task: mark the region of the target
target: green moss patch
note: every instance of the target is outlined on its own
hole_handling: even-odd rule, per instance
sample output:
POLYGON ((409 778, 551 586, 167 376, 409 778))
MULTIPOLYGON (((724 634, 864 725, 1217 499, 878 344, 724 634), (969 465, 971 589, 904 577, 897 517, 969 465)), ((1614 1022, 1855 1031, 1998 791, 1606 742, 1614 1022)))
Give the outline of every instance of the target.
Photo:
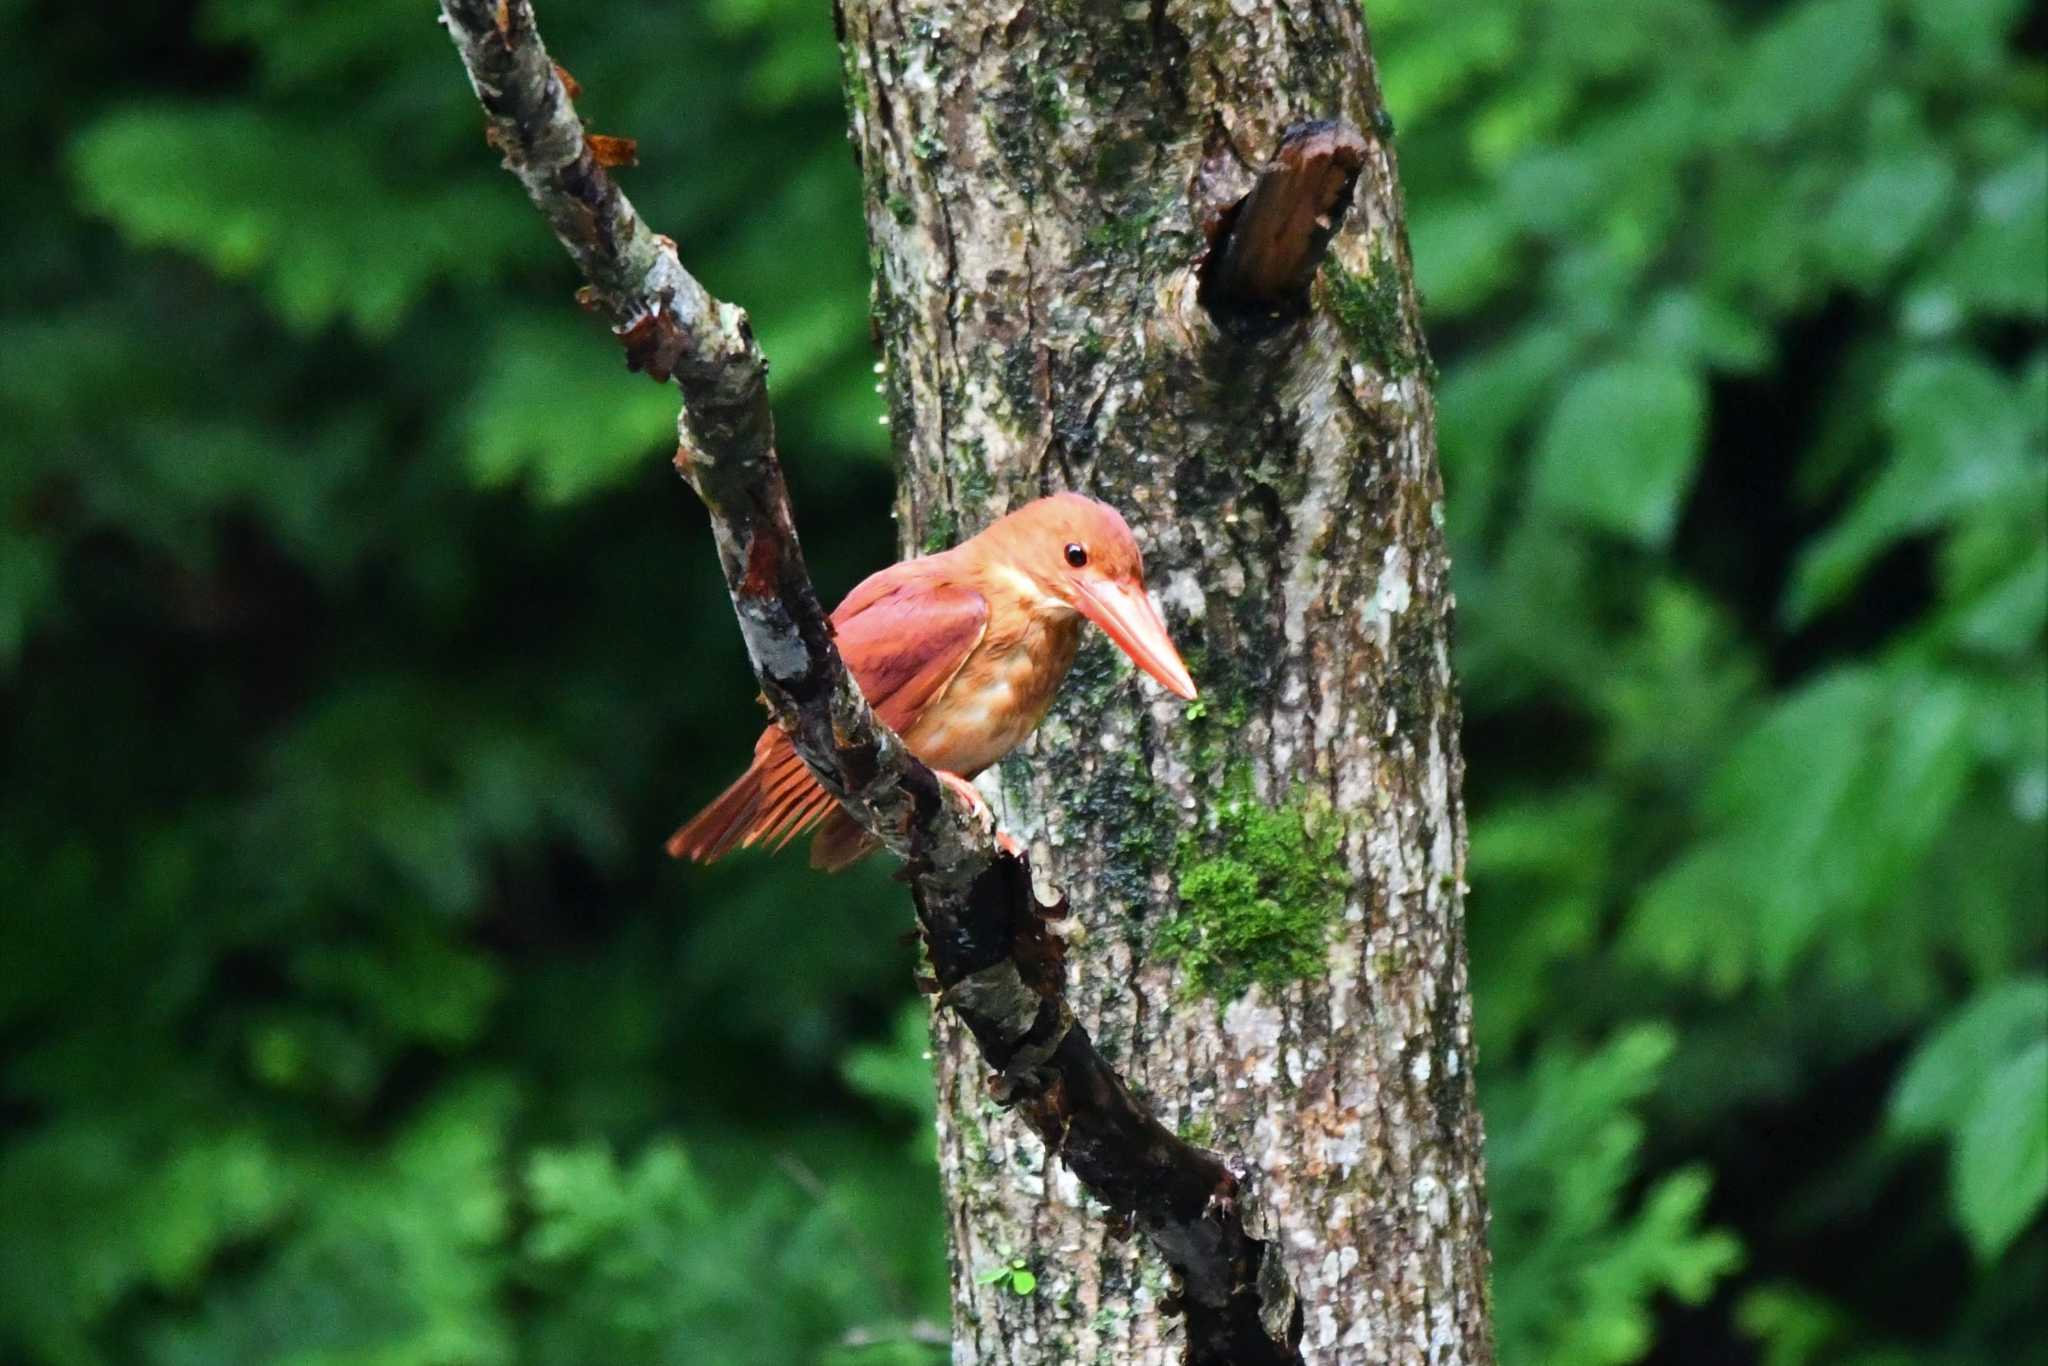
POLYGON ((1368 274, 1362 276, 1349 271, 1333 259, 1326 262, 1319 277, 1322 300, 1361 359, 1390 378, 1429 370, 1427 354, 1410 334, 1404 317, 1400 282, 1392 260, 1383 246, 1375 245, 1368 274))
POLYGON ((1213 834, 1182 838, 1175 860, 1180 907, 1159 931, 1154 951, 1182 963, 1190 991, 1228 1003, 1257 983, 1271 989, 1318 974, 1324 967, 1330 931, 1341 915, 1347 878, 1337 856, 1338 828, 1327 809, 1313 810, 1307 800, 1295 797, 1276 809, 1259 803, 1247 778, 1240 776, 1227 784, 1213 834))

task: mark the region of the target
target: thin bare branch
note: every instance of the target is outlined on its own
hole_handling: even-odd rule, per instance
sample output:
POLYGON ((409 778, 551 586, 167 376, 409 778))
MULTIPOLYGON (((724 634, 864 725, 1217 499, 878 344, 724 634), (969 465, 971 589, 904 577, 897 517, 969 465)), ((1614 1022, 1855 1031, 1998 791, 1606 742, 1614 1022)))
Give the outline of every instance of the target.
POLYGON ((963 886, 989 865, 995 845, 961 807, 949 818, 937 814, 952 799, 876 718, 842 666, 802 557, 775 448, 764 360, 742 309, 714 299, 682 265, 672 240, 649 230, 602 163, 537 32, 531 4, 509 0, 444 0, 443 14, 488 120, 488 136, 589 283, 579 298, 611 318, 631 368, 677 384, 683 399, 677 467, 707 505, 741 630, 771 709, 829 791, 898 855, 909 855, 913 806, 925 808, 919 848, 952 885, 963 886))

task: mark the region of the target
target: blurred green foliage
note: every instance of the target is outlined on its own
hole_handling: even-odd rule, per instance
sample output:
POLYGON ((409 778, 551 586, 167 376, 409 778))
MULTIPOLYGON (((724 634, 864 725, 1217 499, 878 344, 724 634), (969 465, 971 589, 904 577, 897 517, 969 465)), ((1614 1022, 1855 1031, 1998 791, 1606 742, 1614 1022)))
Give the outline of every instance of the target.
MULTIPOLYGON (((789 859, 684 874, 655 855, 669 824, 721 785, 757 712, 697 515, 666 469, 671 400, 621 371, 532 212, 492 163, 451 51, 416 0, 319 7, 256 0, 76 8, 0 0, 13 71, 0 122, 23 164, 6 178, 0 342, 0 1043, 0 1359, 52 1365, 420 1366, 507 1362, 927 1362, 946 1301, 921 1008, 911 997, 900 897, 875 869, 821 885, 789 859)), ((1505 1361, 2006 1362, 2043 1359, 2027 1323, 2048 1268, 2048 690, 2042 657, 2048 602, 2048 91, 2041 33, 2011 0, 1373 0, 1437 361, 1471 767, 1473 956, 1505 1361)), ((828 23, 796 0, 721 0, 688 13, 592 0, 544 16, 595 126, 641 140, 632 194, 763 334, 812 560, 828 593, 889 556, 888 472, 868 366, 864 250, 828 23)))
MULTIPOLYGON (((878 871, 821 885, 795 860, 686 874, 658 854, 663 831, 729 777, 759 712, 695 505, 665 468, 676 410, 662 388, 626 374, 534 213, 495 164, 451 47, 420 0, 323 7, 256 0, 96 12, 7 4, 6 46, 39 54, 0 100, 7 142, 34 160, 5 179, 7 306, 0 318, 0 750, 10 782, 0 801, 0 1361, 169 1365, 931 1361, 909 1330, 946 1310, 940 1215, 926 1097, 884 1084, 910 979, 900 895, 878 871)), ((770 353, 803 505, 848 510, 805 527, 820 577, 843 587, 889 553, 889 475, 867 366, 865 248, 828 24, 791 6, 723 5, 697 18, 624 5, 551 9, 546 22, 601 125, 637 134, 649 167, 632 191, 720 290, 748 300, 770 353)))
POLYGON ((1668 1360, 2005 1362, 2043 1359, 2025 1320, 2048 1266, 2041 1211, 2048 1185, 2048 680, 2043 657, 2048 591, 2048 81, 2041 30, 2014 0, 1809 0, 1774 6, 1701 0, 1377 0, 1368 6, 1399 147, 1425 313, 1444 373, 1439 393, 1471 775, 1474 986, 1495 1205, 1499 1314, 1507 1361, 1634 1361, 1657 1335, 1668 1360))

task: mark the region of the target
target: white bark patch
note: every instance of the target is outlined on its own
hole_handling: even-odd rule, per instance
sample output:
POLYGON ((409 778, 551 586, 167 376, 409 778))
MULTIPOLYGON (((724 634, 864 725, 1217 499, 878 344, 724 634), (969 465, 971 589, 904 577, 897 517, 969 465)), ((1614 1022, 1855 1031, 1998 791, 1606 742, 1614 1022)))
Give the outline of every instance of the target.
POLYGON ((1198 622, 1207 614, 1207 600, 1199 580, 1192 571, 1180 570, 1171 574, 1159 594, 1161 603, 1198 622))
POLYGON ((1255 987, 1225 1009, 1223 1028, 1232 1041, 1243 1069, 1238 1078, 1239 1087, 1249 1083, 1263 1088, 1271 1085, 1277 1078, 1283 1019, 1280 1011, 1264 1003, 1262 988, 1255 987))
POLYGON ((808 666, 808 652, 800 639, 761 619, 745 606, 740 613, 743 639, 756 673, 764 672, 778 679, 790 679, 802 674, 808 666))
POLYGON ((1361 1163, 1364 1153, 1364 1138, 1355 1128, 1327 1137, 1321 1143, 1321 1157, 1343 1177, 1348 1177, 1361 1163))
POLYGON ((1398 542, 1387 547, 1384 553, 1382 568, 1372 600, 1383 645, 1390 640, 1392 620, 1407 611, 1413 601, 1409 558, 1405 547, 1398 542))

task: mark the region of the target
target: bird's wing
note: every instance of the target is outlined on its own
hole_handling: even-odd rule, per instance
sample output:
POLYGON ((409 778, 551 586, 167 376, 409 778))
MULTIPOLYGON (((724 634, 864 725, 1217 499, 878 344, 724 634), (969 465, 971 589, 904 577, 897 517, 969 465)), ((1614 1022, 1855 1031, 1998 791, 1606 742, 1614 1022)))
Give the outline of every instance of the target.
MULTIPOLYGON (((845 665, 881 719, 900 733, 907 729, 959 671, 985 633, 988 609, 982 595, 933 573, 929 562, 910 562, 882 571, 860 584, 831 616, 845 665)), ((752 765, 726 792, 672 836, 667 847, 673 856, 709 861, 735 848, 765 842, 776 849, 835 812, 836 801, 818 785, 782 730, 771 726, 760 736, 752 765)), ((869 851, 864 832, 844 821, 852 830, 836 835, 830 867, 841 867, 869 851)))
POLYGON ((959 671, 985 634, 989 612, 987 601, 973 589, 922 571, 922 563, 913 562, 877 573, 854 590, 832 616, 838 646, 847 667, 880 718, 901 735, 959 671))
MULTIPOLYGON (((845 663, 880 718, 900 735, 908 730, 950 683, 985 636, 989 612, 986 600, 976 591, 921 571, 924 565, 909 564, 880 573, 856 588, 832 618, 839 647, 845 663)), ((777 841, 785 840, 820 817, 824 819, 812 846, 812 866, 836 872, 878 848, 871 836, 829 801, 777 841)))

